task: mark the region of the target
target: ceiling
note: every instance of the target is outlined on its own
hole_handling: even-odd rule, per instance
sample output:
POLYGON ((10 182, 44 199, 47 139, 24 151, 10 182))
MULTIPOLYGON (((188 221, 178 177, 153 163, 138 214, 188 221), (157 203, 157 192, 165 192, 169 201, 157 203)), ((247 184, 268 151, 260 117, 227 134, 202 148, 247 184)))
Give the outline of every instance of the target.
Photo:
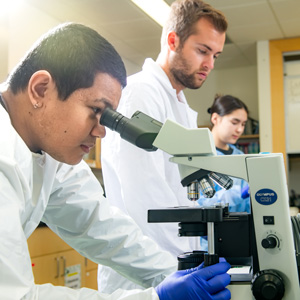
MULTIPOLYGON (((81 22, 94 28, 114 45, 123 58, 135 65, 141 67, 145 58, 150 57, 156 59, 160 49, 160 43, 161 27, 138 8, 129 0, 25 0, 35 7, 46 12, 53 17, 62 22, 69 21, 81 22)), ((256 41, 288 38, 300 36, 300 0, 207 0, 212 6, 222 11, 227 17, 229 24, 227 35, 231 42, 225 45, 223 53, 216 63, 216 69, 256 65, 256 41)), ((169 5, 174 1, 165 0, 169 5)))

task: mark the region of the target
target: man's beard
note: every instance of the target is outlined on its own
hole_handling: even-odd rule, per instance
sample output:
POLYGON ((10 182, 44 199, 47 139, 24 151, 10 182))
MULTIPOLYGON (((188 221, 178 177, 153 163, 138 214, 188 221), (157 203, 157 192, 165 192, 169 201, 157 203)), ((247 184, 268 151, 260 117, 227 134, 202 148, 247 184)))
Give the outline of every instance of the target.
POLYGON ((201 87, 204 82, 204 80, 197 83, 195 81, 195 73, 189 74, 184 71, 184 70, 172 68, 170 71, 177 82, 178 82, 185 87, 191 89, 197 89, 201 87))
POLYGON ((182 56, 181 51, 177 52, 176 58, 174 60, 173 67, 170 68, 170 71, 174 79, 183 86, 190 89, 197 89, 201 87, 205 80, 199 81, 201 82, 196 82, 195 75, 196 77, 196 72, 190 74, 189 71, 191 69, 188 63, 182 56))

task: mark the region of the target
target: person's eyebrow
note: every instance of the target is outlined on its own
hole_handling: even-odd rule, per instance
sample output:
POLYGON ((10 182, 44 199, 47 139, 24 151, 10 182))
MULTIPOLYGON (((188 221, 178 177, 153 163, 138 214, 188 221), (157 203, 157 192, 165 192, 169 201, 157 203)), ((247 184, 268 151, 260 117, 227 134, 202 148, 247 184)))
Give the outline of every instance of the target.
MULTIPOLYGON (((200 43, 198 44, 204 47, 211 52, 213 52, 212 48, 205 44, 200 43)), ((222 51, 219 51, 214 54, 217 55, 218 55, 222 53, 222 51)))
POLYGON ((94 102, 95 104, 99 104, 100 103, 105 105, 105 108, 109 108, 113 109, 111 102, 105 98, 101 98, 99 99, 95 99, 94 102))
POLYGON ((234 118, 231 120, 241 122, 241 120, 237 118, 234 118))

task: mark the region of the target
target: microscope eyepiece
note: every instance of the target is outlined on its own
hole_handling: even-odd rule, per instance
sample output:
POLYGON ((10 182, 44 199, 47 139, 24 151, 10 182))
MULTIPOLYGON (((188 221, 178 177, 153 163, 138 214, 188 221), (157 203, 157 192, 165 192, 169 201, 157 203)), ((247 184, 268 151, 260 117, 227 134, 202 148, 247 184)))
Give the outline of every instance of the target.
POLYGON ((102 114, 100 120, 100 124, 108 128, 121 134, 122 130, 123 129, 125 124, 129 121, 129 119, 116 111, 110 108, 106 108, 102 114))
POLYGON ((138 147, 139 147, 148 151, 154 151, 158 149, 152 145, 154 141, 162 126, 162 123, 139 111, 135 112, 130 119, 126 117, 120 113, 110 108, 106 108, 102 114, 100 120, 100 124, 107 127, 113 131, 118 132, 122 138, 138 147))

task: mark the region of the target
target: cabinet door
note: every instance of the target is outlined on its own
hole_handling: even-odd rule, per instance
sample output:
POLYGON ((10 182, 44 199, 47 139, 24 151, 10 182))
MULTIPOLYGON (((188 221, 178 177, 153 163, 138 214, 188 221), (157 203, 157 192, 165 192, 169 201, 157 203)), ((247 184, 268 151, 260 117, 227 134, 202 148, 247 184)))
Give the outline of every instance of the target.
POLYGON ((76 265, 80 265, 80 271, 81 283, 80 287, 85 286, 85 272, 86 274, 85 265, 85 258, 79 254, 79 253, 74 250, 70 250, 65 252, 59 253, 59 258, 60 262, 61 270, 59 278, 59 285, 66 285, 65 282, 65 278, 66 268, 76 265))
POLYGON ((85 267, 87 271, 92 270, 94 270, 98 268, 98 264, 86 258, 85 259, 85 267))
POLYGON ((51 230, 47 227, 38 227, 27 240, 28 244, 29 251, 32 258, 45 255, 56 253, 73 249, 66 243, 57 235, 51 230))
POLYGON ((40 284, 48 283, 52 283, 54 285, 59 285, 61 273, 62 272, 61 268, 61 264, 59 256, 56 254, 50 254, 52 255, 48 255, 37 257, 32 259, 32 268, 35 280, 35 283, 40 284))
POLYGON ((97 282, 98 264, 97 264, 86 258, 85 259, 85 267, 86 271, 85 276, 85 287, 97 290, 98 288, 97 282))
POLYGON ((80 265, 81 273, 81 286, 89 287, 97 290, 97 271, 98 265, 82 256, 69 246, 47 227, 40 227, 35 230, 28 240, 28 245, 31 255, 33 273, 37 284, 49 283, 65 286, 65 269, 71 266, 80 265))
POLYGON ((95 270, 86 271, 85 282, 85 287, 92 289, 98 290, 97 277, 97 269, 93 269, 95 270))
POLYGON ((81 286, 85 286, 85 276, 86 272, 85 268, 84 257, 74 250, 69 251, 61 252, 53 254, 32 258, 32 267, 35 280, 35 283, 40 284, 47 283, 51 283, 54 285, 58 285, 65 286, 65 278, 66 268, 76 265, 80 265, 80 276, 81 286))

